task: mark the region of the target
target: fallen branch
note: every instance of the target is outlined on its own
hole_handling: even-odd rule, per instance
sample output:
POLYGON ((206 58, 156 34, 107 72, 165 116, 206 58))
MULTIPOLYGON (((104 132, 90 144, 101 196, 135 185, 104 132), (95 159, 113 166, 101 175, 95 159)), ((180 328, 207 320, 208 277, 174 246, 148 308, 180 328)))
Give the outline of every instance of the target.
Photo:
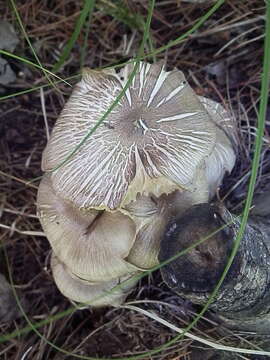
MULTIPOLYGON (((224 270, 241 222, 240 218, 232 214, 221 205, 198 204, 192 207, 181 218, 175 219, 169 224, 161 245, 160 257, 161 261, 167 260, 178 252, 188 247, 200 239, 215 231, 226 223, 230 223, 229 225, 206 241, 197 246, 186 255, 178 258, 161 269, 162 276, 167 285, 180 295, 198 304, 205 304, 224 270)), ((270 216, 258 216, 259 211, 257 207, 257 215, 250 218, 238 251, 233 263, 217 296, 210 306, 210 309, 214 310, 228 327, 242 330, 253 331, 259 334, 269 335, 270 321, 270 216)))

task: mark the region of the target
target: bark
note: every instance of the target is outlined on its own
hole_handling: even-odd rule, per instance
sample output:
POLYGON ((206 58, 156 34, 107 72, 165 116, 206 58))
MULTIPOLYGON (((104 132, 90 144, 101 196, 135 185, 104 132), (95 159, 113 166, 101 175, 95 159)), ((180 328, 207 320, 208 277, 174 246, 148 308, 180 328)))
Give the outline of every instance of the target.
MULTIPOLYGON (((162 276, 167 285, 181 296, 189 299, 193 302, 202 305, 206 302, 221 276, 228 260, 241 222, 240 218, 232 214, 221 205, 198 204, 192 207, 182 217, 173 219, 169 225, 161 244, 161 248, 159 257, 161 262, 168 259, 226 224, 229 224, 216 234, 197 246, 192 250, 161 268, 162 276)), ((258 334, 269 335, 270 331, 270 216, 266 210, 264 217, 256 215, 251 216, 247 226, 237 254, 231 267, 215 299, 209 308, 214 310, 225 325, 231 328, 250 331, 254 331, 258 334)))

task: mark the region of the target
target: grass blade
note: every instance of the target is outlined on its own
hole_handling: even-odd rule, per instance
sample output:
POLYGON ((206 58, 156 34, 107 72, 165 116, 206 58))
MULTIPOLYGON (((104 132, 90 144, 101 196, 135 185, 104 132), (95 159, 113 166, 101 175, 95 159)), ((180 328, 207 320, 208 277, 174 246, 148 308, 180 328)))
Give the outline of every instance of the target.
POLYGON ((248 219, 253 197, 260 161, 260 154, 262 148, 266 114, 268 101, 269 88, 270 70, 270 1, 267 1, 266 12, 266 23, 264 49, 263 66, 261 86, 261 94, 259 110, 257 134, 255 144, 254 155, 252 161, 251 175, 250 178, 247 196, 244 209, 242 215, 242 221, 231 253, 223 273, 214 290, 203 308, 195 318, 184 331, 185 332, 176 337, 179 339, 196 324, 208 309, 209 305, 212 303, 218 292, 231 266, 236 255, 247 224, 248 219))
MULTIPOLYGON (((38 86, 27 89, 14 93, 8 95, 0 96, 0 101, 2 101, 7 100, 11 98, 29 93, 42 89, 47 88, 51 86, 50 84, 44 84, 39 86, 38 86)), ((81 75, 79 74, 75 75, 74 75, 67 78, 56 81, 55 84, 57 84, 64 81, 65 82, 78 78, 81 75)))
POLYGON ((75 27, 74 31, 71 36, 64 49, 58 61, 53 67, 52 71, 55 72, 59 71, 59 70, 66 60, 70 54, 71 50, 79 35, 83 26, 87 20, 87 16, 90 20, 95 4, 95 0, 85 0, 83 8, 77 21, 75 27))
MULTIPOLYGON (((8 56, 32 66, 39 69, 43 71, 44 75, 45 73, 47 78, 48 78, 47 76, 48 74, 60 80, 65 83, 69 86, 72 86, 67 81, 58 76, 52 72, 46 69, 41 65, 36 64, 31 61, 27 59, 11 53, 0 49, 0 54, 2 54, 8 56)), ((50 85, 51 85, 55 87, 55 83, 54 85, 50 80, 50 85)))
POLYGON ((11 6, 14 12, 17 19, 18 23, 25 38, 31 51, 33 54, 39 66, 42 70, 44 73, 44 75, 47 79, 49 83, 53 86, 55 86, 53 82, 50 78, 47 73, 44 69, 34 48, 32 45, 30 40, 25 29, 19 14, 15 3, 14 0, 9 0, 11 4, 11 6))

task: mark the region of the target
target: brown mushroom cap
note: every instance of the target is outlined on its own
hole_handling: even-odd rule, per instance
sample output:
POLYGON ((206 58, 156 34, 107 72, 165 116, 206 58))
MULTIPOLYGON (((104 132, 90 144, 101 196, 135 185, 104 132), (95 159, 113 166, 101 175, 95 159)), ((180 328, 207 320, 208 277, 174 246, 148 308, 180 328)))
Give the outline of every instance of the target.
POLYGON ((39 188, 37 201, 38 205, 38 212, 41 223, 56 256, 69 268, 70 272, 83 279, 93 282, 107 281, 133 272, 139 269, 125 261, 135 240, 135 224, 129 217, 117 211, 112 213, 104 211, 91 210, 84 212, 74 207, 69 203, 61 199, 54 191, 49 176, 44 176, 39 188))
MULTIPOLYGON (((116 209, 135 199, 138 193, 146 195, 151 192, 157 197, 180 188, 191 188, 196 169, 212 151, 216 140, 215 126, 205 108, 186 81, 183 73, 177 70, 166 72, 161 64, 151 65, 147 63, 141 63, 138 71, 131 85, 117 105, 105 120, 72 157, 68 162, 52 173, 53 188, 60 197, 70 201, 79 208, 116 209)), ((120 73, 86 70, 80 83, 78 83, 58 119, 43 155, 42 167, 46 171, 51 170, 59 165, 81 141, 87 133, 98 121, 119 94, 132 70, 132 65, 126 65, 120 73)))
POLYGON ((114 279, 100 284, 92 285, 75 277, 70 274, 66 266, 53 254, 51 260, 51 266, 54 279, 57 286, 63 295, 71 300, 82 303, 88 304, 95 307, 111 305, 112 306, 118 306, 122 304, 131 289, 133 288, 137 281, 127 277, 119 279, 114 279), (125 282, 121 285, 124 280, 125 282), (117 286, 114 290, 113 288, 117 286))

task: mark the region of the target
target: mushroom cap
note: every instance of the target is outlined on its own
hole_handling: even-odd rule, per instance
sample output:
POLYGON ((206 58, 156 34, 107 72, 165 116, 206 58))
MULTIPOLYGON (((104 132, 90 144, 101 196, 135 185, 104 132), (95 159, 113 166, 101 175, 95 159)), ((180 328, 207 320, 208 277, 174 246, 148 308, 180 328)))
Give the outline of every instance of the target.
POLYGON ((204 163, 198 170, 195 177, 194 188, 192 191, 186 191, 182 192, 178 190, 168 195, 166 199, 167 205, 170 209, 170 218, 178 217, 185 213, 191 206, 204 202, 208 202, 210 200, 209 185, 207 177, 206 179, 205 167, 204 163))
POLYGON ((51 258, 51 266, 54 279, 58 288, 62 294, 71 300, 97 307, 110 305, 113 306, 118 306, 122 304, 129 292, 135 285, 138 282, 130 277, 119 278, 98 284, 92 285, 78 278, 76 278, 70 274, 67 267, 53 254, 51 258), (122 281, 126 281, 125 283, 121 285, 122 281), (114 290, 113 288, 117 286, 114 290))
POLYGON ((237 142, 238 144, 236 129, 236 124, 233 117, 223 106, 216 102, 207 98, 199 97, 200 100, 211 117, 212 120, 216 126, 216 144, 211 154, 205 160, 205 173, 211 198, 213 197, 218 187, 221 183, 226 172, 231 172, 235 164, 236 158, 237 142))
POLYGON ((82 79, 77 85, 58 119, 43 155, 42 166, 45 171, 55 170, 45 175, 40 185, 37 199, 39 218, 55 254, 52 260, 54 278, 61 292, 70 299, 95 305, 118 304, 125 298, 125 291, 120 291, 99 300, 94 298, 119 283, 124 276, 128 277, 142 268, 147 269, 157 265, 161 239, 170 216, 179 216, 194 204, 208 201, 214 194, 226 171, 231 171, 235 161, 235 128, 232 118, 221 105, 211 100, 197 96, 186 82, 183 73, 177 70, 166 72, 161 64, 152 65, 140 62, 139 69, 130 86, 116 106, 96 131, 81 144, 88 131, 94 127, 120 93, 133 69, 132 65, 127 65, 120 72, 84 70, 82 79), (78 144, 82 145, 68 161, 62 164, 78 144))
POLYGON ((161 237, 165 230, 168 221, 167 217, 159 213, 154 216, 150 217, 147 222, 144 222, 144 224, 140 229, 137 234, 135 242, 130 252, 127 260, 131 263, 139 268, 144 269, 149 269, 159 264, 158 257, 160 246, 161 237))
POLYGON ((165 231, 167 225, 170 219, 184 213, 192 206, 196 204, 209 201, 209 185, 206 176, 204 167, 200 167, 197 171, 194 182, 194 187, 192 191, 183 191, 177 190, 168 195, 163 195, 157 198, 152 195, 147 197, 139 195, 136 200, 127 205, 124 209, 135 222, 137 231, 135 241, 129 253, 128 260, 132 264, 144 269, 148 269, 159 264, 158 257, 161 239, 165 231))
MULTIPOLYGON (((138 192, 145 195, 152 193, 158 197, 163 193, 167 194, 179 188, 192 188, 193 178, 197 168, 212 151, 216 140, 215 126, 204 106, 186 81, 182 72, 177 70, 166 72, 161 64, 152 65, 142 62, 136 75, 124 95, 106 119, 67 162, 52 173, 52 183, 56 193, 64 199, 70 201, 79 208, 116 209, 136 199, 138 192)), ((56 123, 51 137, 43 154, 42 165, 44 171, 49 171, 60 165, 95 125, 120 93, 134 66, 129 64, 124 67, 121 72, 85 70, 81 80, 75 88, 56 123)))
POLYGON ((125 210, 134 221, 136 225, 136 238, 128 256, 128 261, 134 265, 142 269, 148 269, 158 264, 158 256, 161 238, 162 234, 164 233, 170 214, 169 206, 162 195, 160 199, 153 196, 148 197, 140 195, 138 195, 136 201, 132 202, 125 207, 125 210))
POLYGON ((39 187, 37 202, 40 221, 55 254, 69 269, 76 276, 94 283, 107 281, 133 272, 139 270, 125 260, 135 240, 135 225, 132 219, 118 211, 113 212, 90 210, 85 212, 75 208, 73 205, 57 196, 52 186, 50 177, 47 174, 42 180, 39 187))

